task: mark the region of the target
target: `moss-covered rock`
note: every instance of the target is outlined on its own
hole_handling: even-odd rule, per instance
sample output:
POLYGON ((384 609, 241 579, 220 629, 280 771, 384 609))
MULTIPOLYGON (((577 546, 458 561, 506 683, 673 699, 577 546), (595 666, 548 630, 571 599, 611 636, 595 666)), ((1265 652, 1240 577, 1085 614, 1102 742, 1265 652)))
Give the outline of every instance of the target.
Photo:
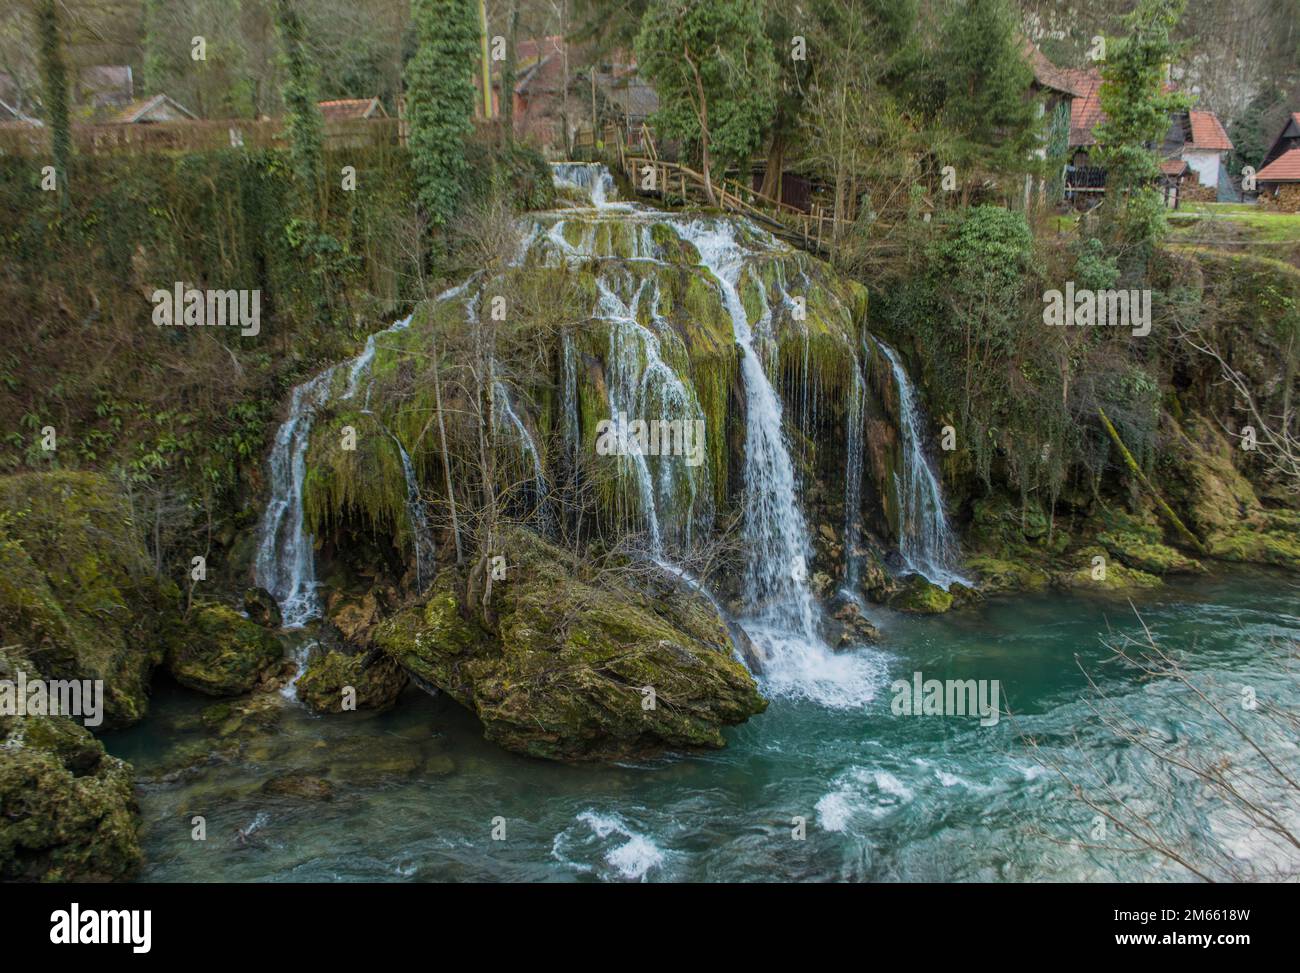
POLYGON ((126 725, 141 719, 146 709, 149 679, 179 621, 177 589, 171 583, 159 581, 137 535, 127 500, 108 480, 96 474, 60 471, 0 477, 0 644, 26 646, 31 660, 48 678, 104 680, 104 729, 126 725))
POLYGON ((912 575, 890 596, 889 605, 897 610, 917 614, 936 614, 945 612, 953 608, 954 598, 952 594, 933 584, 921 575, 912 575))
POLYGON ((244 594, 244 610, 250 620, 264 627, 272 629, 279 629, 282 625, 282 618, 280 608, 274 597, 265 589, 258 587, 249 587, 244 594))
POLYGON ((1072 570, 1062 571, 1053 577, 1057 586, 1069 590, 1074 589, 1113 592, 1159 587, 1162 583, 1160 578, 1153 574, 1127 566, 1115 559, 1111 558, 1102 546, 1089 545, 1072 554, 1070 559, 1078 562, 1079 566, 1072 570))
MULTIPOLYGON (((102 744, 69 716, 0 716, 0 881, 106 881, 130 878, 140 866, 141 852, 137 837, 138 817, 130 765, 106 754, 102 744)), ((14 679, 20 669, 30 678, 42 678, 32 661, 14 646, 0 652, 0 679, 14 679)))
POLYGON ((1044 590, 1051 582, 1050 575, 1043 567, 1027 559, 1021 560, 994 557, 986 555, 972 555, 965 560, 965 568, 977 576, 980 590, 985 595, 1013 592, 1044 590))
POLYGON ((1138 533, 1118 531, 1107 531, 1098 535, 1096 539, 1099 544, 1125 565, 1153 575, 1184 574, 1202 573, 1205 569, 1201 563, 1158 541, 1138 533))
POLYGON ((408 682, 407 674, 390 656, 359 654, 348 655, 335 649, 309 661, 306 670, 294 685, 298 698, 314 711, 320 713, 342 713, 346 689, 351 689, 356 709, 384 710, 392 706, 408 682))
POLYGON ((464 617, 459 579, 449 570, 436 579, 425 605, 388 618, 375 633, 375 643, 413 673, 444 691, 480 716, 488 739, 517 752, 559 760, 613 759, 666 749, 724 746, 721 727, 741 722, 766 708, 746 667, 735 658, 725 624, 707 600, 667 579, 632 580, 607 572, 595 578, 558 549, 532 535, 515 530, 502 544, 512 554, 507 579, 493 587, 491 627, 464 617))
POLYGON ((1264 507, 1251 484, 1234 463, 1234 446, 1208 420, 1189 414, 1181 424, 1169 418, 1171 444, 1161 455, 1160 469, 1169 500, 1186 517, 1189 527, 1198 535, 1211 555, 1224 560, 1272 565, 1300 571, 1300 513, 1293 510, 1269 510, 1264 507))
POLYGON ((167 652, 167 666, 174 678, 183 685, 212 696, 234 696, 249 692, 278 667, 283 658, 283 650, 278 640, 270 632, 224 605, 207 604, 195 606, 182 632, 174 639, 167 652))

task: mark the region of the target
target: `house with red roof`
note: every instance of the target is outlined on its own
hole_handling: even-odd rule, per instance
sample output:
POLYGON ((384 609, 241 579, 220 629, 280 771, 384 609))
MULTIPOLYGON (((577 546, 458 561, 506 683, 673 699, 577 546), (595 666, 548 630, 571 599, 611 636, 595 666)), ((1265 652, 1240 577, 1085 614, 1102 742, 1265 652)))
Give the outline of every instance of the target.
MULTIPOLYGON (((1232 190, 1225 172, 1225 160, 1233 145, 1216 114, 1208 110, 1194 109, 1173 113, 1170 118, 1170 127, 1159 150, 1161 158, 1161 170, 1170 203, 1176 200, 1177 191, 1184 181, 1193 180, 1218 195, 1232 190)), ((1069 143, 1072 167, 1078 167, 1072 181, 1095 190, 1104 186, 1104 175, 1089 159, 1097 142, 1096 129, 1106 119, 1099 100, 1103 81, 1099 69, 1092 67, 1085 69, 1058 69, 1057 76, 1072 89, 1074 96, 1070 103, 1069 143)))
POLYGON ((1216 114, 1211 111, 1194 109, 1174 116, 1174 125, 1181 143, 1180 157, 1184 159, 1202 186, 1218 189, 1221 177, 1226 183, 1225 160, 1233 145, 1216 114))
POLYGON ((388 118, 379 97, 332 100, 317 102, 325 121, 340 121, 357 119, 388 118))
POLYGON ((1289 115, 1281 130, 1265 154, 1262 165, 1256 176, 1257 187, 1262 194, 1278 199, 1285 197, 1300 210, 1300 111, 1289 115))

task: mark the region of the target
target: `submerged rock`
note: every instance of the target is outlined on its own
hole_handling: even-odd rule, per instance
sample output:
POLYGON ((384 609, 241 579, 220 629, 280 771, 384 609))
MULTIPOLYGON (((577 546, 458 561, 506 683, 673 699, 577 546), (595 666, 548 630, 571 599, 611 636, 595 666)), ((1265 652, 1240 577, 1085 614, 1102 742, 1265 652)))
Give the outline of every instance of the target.
POLYGON ((228 606, 208 604, 195 607, 182 634, 174 640, 167 653, 167 665, 173 676, 183 685, 212 696, 234 696, 249 692, 278 668, 284 654, 278 640, 262 627, 244 618, 228 606))
POLYGON ((936 614, 945 612, 952 608, 954 601, 953 595, 919 575, 912 575, 904 583, 890 598, 889 605, 897 610, 917 614, 936 614))
POLYGON ((309 661, 306 671, 298 680, 295 687, 298 698, 314 711, 320 713, 343 713, 344 689, 350 687, 355 693, 355 709, 383 710, 392 706, 408 682, 407 674, 390 656, 365 654, 347 655, 335 649, 309 661))
POLYGON ((494 586, 491 607, 496 623, 489 628, 464 616, 459 577, 447 570, 435 580, 425 606, 406 610, 385 621, 375 633, 375 643, 414 674, 441 689, 479 716, 489 740, 511 750, 543 758, 565 760, 614 759, 672 748, 723 747, 721 727, 742 722, 766 707, 749 672, 735 657, 725 624, 706 599, 682 587, 669 597, 647 592, 607 570, 598 579, 587 574, 562 551, 524 531, 513 531, 502 543, 512 554, 508 579, 494 586))
POLYGON ((333 798, 333 785, 327 780, 301 773, 290 773, 266 781, 261 789, 264 794, 316 801, 327 801, 333 798))

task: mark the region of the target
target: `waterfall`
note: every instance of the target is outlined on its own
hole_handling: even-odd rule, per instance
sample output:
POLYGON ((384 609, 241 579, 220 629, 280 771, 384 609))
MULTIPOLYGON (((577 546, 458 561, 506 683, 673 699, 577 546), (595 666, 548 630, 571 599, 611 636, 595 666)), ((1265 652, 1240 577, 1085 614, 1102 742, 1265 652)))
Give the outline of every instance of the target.
POLYGON ((615 190, 613 177, 605 166, 599 163, 567 163, 552 163, 553 181, 557 187, 577 189, 587 193, 593 205, 598 209, 610 206, 608 199, 615 190))
POLYGON ((272 594, 280 606, 284 628, 299 628, 319 614, 312 538, 304 531, 302 503, 307 451, 315 412, 326 400, 335 369, 331 367, 293 389, 288 416, 277 431, 270 459, 271 496, 259 527, 259 547, 255 563, 255 583, 272 594))
POLYGON ((636 436, 629 435, 628 427, 633 420, 686 423, 704 420, 694 394, 663 359, 659 335, 638 322, 643 305, 664 334, 672 334, 658 313, 658 286, 649 279, 642 280, 626 304, 610 287, 605 277, 597 280, 599 295, 595 316, 609 323, 609 342, 606 367, 607 398, 614 439, 621 444, 620 457, 630 468, 637 488, 640 511, 649 535, 651 551, 658 556, 663 551, 665 531, 673 543, 688 545, 697 492, 696 478, 682 456, 667 456, 655 450, 644 453, 636 436))
MULTIPOLYGON (((614 182, 602 165, 563 164, 554 168, 556 183, 584 190, 592 202, 582 234, 564 233, 564 214, 537 215, 522 223, 520 261, 541 259, 545 264, 584 263, 596 270, 597 300, 591 314, 609 327, 605 382, 610 417, 615 423, 704 421, 700 400, 682 368, 681 339, 661 313, 657 268, 630 269, 637 261, 658 263, 667 255, 660 232, 667 227, 695 246, 700 262, 692 271, 718 289, 737 346, 745 410, 742 516, 744 617, 736 620, 760 664, 765 691, 835 706, 859 706, 873 698, 882 678, 879 658, 868 652, 836 654, 820 640, 820 613, 807 580, 811 537, 799 500, 800 483, 785 435, 782 396, 769 377, 780 358, 772 309, 794 306, 783 272, 769 290, 749 260, 789 256, 790 250, 752 222, 735 218, 664 217, 633 204, 610 203, 614 182), (752 328, 740 296, 743 281, 747 298, 757 293, 758 315, 752 328), (611 271, 612 258, 625 266, 611 271)), ((374 383, 373 366, 383 336, 410 328, 409 317, 370 337, 360 354, 294 389, 287 418, 278 431, 270 460, 271 497, 263 517, 256 568, 258 581, 279 601, 287 627, 299 627, 319 614, 311 539, 303 531, 303 496, 307 451, 314 413, 328 400, 334 378, 347 376, 339 397, 353 400, 364 385, 367 408, 374 383)), ((659 449, 644 448, 636 435, 623 435, 627 487, 637 492, 650 542, 649 558, 706 593, 701 584, 668 559, 690 546, 692 524, 712 513, 708 464, 692 465, 659 449)), ((550 521, 549 486, 541 450, 505 385, 499 381, 491 388, 498 425, 515 446, 542 528, 550 521)), ((564 390, 558 426, 576 459, 584 450, 578 397, 580 363, 572 334, 561 333, 560 361, 564 390)), ((402 458, 419 585, 426 584, 433 569, 433 546, 414 465, 401 442, 394 439, 402 458)), ((849 506, 856 511, 861 497, 862 391, 855 386, 849 429, 849 506)), ((819 387, 806 352, 801 388, 786 394, 799 396, 802 422, 815 422, 819 387)), ((484 289, 471 286, 481 272, 441 295, 439 301, 463 295, 471 324, 484 289)), ((804 274, 793 285, 795 296, 809 290, 812 281, 804 274)), ((846 523, 846 543, 851 554, 856 523, 846 523)), ((709 428, 708 436, 724 436, 727 430, 709 428)))
MULTIPOLYGON (((693 220, 678 223, 680 233, 697 247, 703 265, 715 275, 733 324, 734 337, 741 350, 741 371, 746 400, 744 536, 747 558, 744 591, 748 614, 741 622, 763 658, 764 683, 769 693, 805 698, 833 707, 860 707, 873 699, 881 678, 879 661, 865 653, 835 654, 817 635, 814 601, 806 583, 809 530, 797 503, 794 470, 782 427, 783 407, 755 349, 754 336, 738 292, 746 254, 735 238, 734 223, 693 220)), ((761 240, 766 235, 748 223, 745 228, 761 240)))
POLYGON ((566 330, 561 334, 562 375, 563 389, 562 393, 563 427, 564 441, 569 450, 572 464, 576 468, 581 452, 578 398, 577 357, 572 334, 566 330))
POLYGON ((860 574, 860 561, 856 551, 859 545, 864 453, 863 419, 866 385, 858 356, 854 355, 853 382, 847 413, 844 547, 845 567, 845 586, 852 597, 857 598, 857 586, 860 574))
POLYGON ((500 422, 502 418, 514 433, 522 451, 529 459, 533 474, 534 501, 541 522, 545 524, 548 518, 547 505, 549 487, 540 454, 531 434, 514 409, 509 395, 504 385, 499 381, 494 383, 493 389, 496 413, 500 422))
POLYGON ((413 536, 412 544, 416 557, 417 590, 422 591, 425 585, 432 580, 436 561, 436 550, 418 480, 408 452, 394 434, 385 427, 386 431, 399 450, 407 491, 407 509, 410 529, 413 536))
MULTIPOLYGON (((404 330, 408 328, 413 318, 413 313, 393 324, 387 328, 373 333, 368 338, 362 353, 353 360, 349 371, 347 388, 343 396, 344 399, 350 399, 355 395, 360 377, 368 372, 376 352, 376 339, 382 336, 404 330)), ((369 387, 367 387, 366 406, 369 407, 369 387)), ((448 296, 453 292, 449 291, 443 296, 448 296)))
POLYGON ((899 397, 899 428, 902 440, 902 476, 895 474, 895 485, 898 496, 898 533, 900 553, 909 569, 946 590, 955 581, 965 580, 955 571, 960 559, 958 543, 948 524, 939 482, 923 450, 923 420, 911 384, 896 352, 882 342, 876 342, 890 362, 899 397))

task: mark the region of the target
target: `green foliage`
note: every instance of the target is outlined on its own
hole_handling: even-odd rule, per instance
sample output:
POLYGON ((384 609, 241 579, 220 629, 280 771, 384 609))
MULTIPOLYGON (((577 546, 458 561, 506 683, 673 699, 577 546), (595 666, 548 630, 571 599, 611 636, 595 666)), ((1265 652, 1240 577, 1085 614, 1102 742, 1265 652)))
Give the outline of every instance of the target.
POLYGON ((314 213, 323 171, 323 120, 317 101, 317 70, 305 42, 303 25, 292 0, 276 0, 276 20, 282 47, 282 54, 286 75, 283 87, 283 97, 286 109, 291 163, 304 196, 304 213, 314 213))
POLYGON ((1244 112, 1230 123, 1228 130, 1234 148, 1228 162, 1229 171, 1235 176, 1239 176, 1243 167, 1249 165, 1257 170, 1261 168, 1264 156, 1281 126, 1277 118, 1287 106, 1276 89, 1267 89, 1255 96, 1247 106, 1244 112))
POLYGON ((40 62, 44 94, 46 119, 50 129, 52 147, 60 197, 66 198, 69 165, 72 149, 69 115, 67 72, 63 59, 59 19, 55 0, 40 0, 35 10, 40 42, 40 62))
POLYGON ((775 111, 778 70, 769 39, 765 36, 761 6, 754 0, 666 0, 651 7, 644 18, 636 46, 641 71, 654 84, 661 103, 655 122, 664 135, 699 144, 707 166, 714 155, 724 164, 744 160, 759 147, 775 111))
POLYGON ((1099 97, 1106 118, 1096 129, 1101 161, 1107 170, 1107 227, 1112 245, 1130 250, 1143 267, 1153 245, 1162 239, 1167 229, 1162 193, 1158 187, 1160 172, 1157 152, 1169 128, 1171 112, 1187 108, 1189 101, 1186 97, 1165 90, 1167 66, 1177 57, 1180 48, 1170 39, 1184 8, 1186 0, 1142 0, 1125 21, 1128 36, 1109 41, 1099 97))
POLYGON ((953 7, 943 23, 931 73, 935 82, 932 96, 942 101, 938 116, 948 148, 944 161, 962 170, 974 168, 996 172, 1022 171, 1027 167, 1029 151, 1037 144, 1038 112, 1036 104, 1026 96, 1034 76, 1023 54, 1016 14, 1006 0, 964 0, 953 7))
POLYGON ((479 34, 473 4, 467 0, 414 0, 412 9, 419 46, 406 67, 407 109, 410 126, 410 149, 421 204, 434 226, 443 227, 450 221, 460 201, 468 168, 464 147, 472 128, 475 88, 472 80, 479 34))

